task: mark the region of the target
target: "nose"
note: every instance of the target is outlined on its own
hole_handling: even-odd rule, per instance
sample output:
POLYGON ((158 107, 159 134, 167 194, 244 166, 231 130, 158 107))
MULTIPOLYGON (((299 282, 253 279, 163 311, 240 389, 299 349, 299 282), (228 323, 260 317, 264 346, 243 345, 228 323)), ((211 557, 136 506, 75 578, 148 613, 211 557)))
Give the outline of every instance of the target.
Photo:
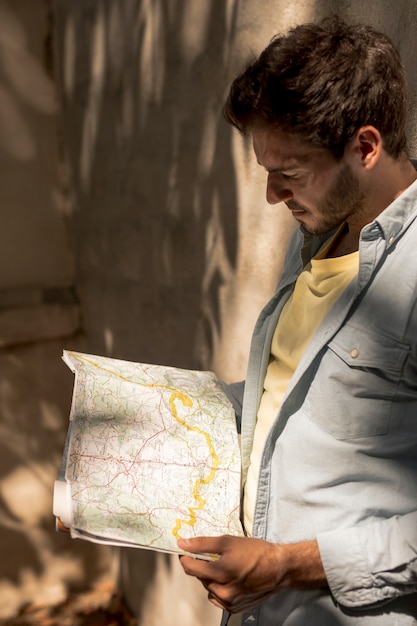
POLYGON ((280 172, 272 172, 268 174, 266 196, 267 202, 270 204, 274 204, 288 200, 293 198, 293 194, 290 188, 288 183, 280 172))

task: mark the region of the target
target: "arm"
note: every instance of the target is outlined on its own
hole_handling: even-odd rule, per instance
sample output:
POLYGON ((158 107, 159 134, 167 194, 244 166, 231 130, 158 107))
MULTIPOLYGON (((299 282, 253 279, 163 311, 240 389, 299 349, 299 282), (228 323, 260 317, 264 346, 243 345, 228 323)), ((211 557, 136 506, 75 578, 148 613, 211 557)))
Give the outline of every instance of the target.
POLYGON ((363 608, 379 602, 387 601, 417 591, 417 511, 408 514, 365 525, 323 533, 318 535, 318 544, 332 594, 335 599, 340 605, 351 608, 363 608))
POLYGON ((208 597, 213 604, 232 613, 244 611, 258 604, 278 590, 292 587, 303 589, 326 587, 327 583, 316 540, 286 545, 275 544, 259 539, 240 537, 223 536, 210 538, 204 537, 178 541, 179 548, 188 552, 213 554, 218 555, 216 560, 206 561, 187 556, 180 556, 182 566, 187 574, 197 577, 208 591, 208 597))
POLYGON ((191 552, 219 554, 218 560, 208 562, 185 556, 181 556, 181 562, 186 573, 197 577, 209 592, 209 598, 214 604, 231 612, 241 612, 259 604, 274 592, 287 588, 303 589, 329 587, 336 602, 348 608, 362 610, 417 591, 417 512, 407 514, 366 525, 320 533, 317 540, 285 545, 273 544, 260 539, 230 537, 200 538, 179 541, 179 548, 191 552))

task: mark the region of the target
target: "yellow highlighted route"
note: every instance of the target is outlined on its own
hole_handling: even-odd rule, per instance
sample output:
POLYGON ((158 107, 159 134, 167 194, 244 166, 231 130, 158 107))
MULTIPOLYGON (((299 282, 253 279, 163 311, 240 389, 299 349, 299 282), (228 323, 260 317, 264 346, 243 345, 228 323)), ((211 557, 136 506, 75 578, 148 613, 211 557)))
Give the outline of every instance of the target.
MULTIPOLYGON (((182 525, 186 525, 191 527, 196 524, 196 512, 201 511, 204 507, 207 501, 198 493, 201 487, 208 484, 213 480, 219 465, 219 459, 215 451, 209 434, 196 426, 189 426, 178 414, 175 404, 176 400, 180 400, 185 407, 192 407, 193 403, 190 397, 177 389, 162 384, 138 382, 138 386, 153 387, 167 390, 172 392, 169 401, 170 408, 174 419, 190 432, 195 432, 202 435, 205 439, 209 449, 212 459, 212 467, 208 476, 197 480, 192 492, 193 498, 199 503, 194 507, 188 507, 189 515, 189 520, 177 518, 176 523, 172 531, 173 536, 177 539, 181 538, 180 531, 182 525)), ((135 384, 135 382, 109 369, 104 367, 93 361, 71 351, 67 351, 72 356, 91 365, 123 380, 135 384)))

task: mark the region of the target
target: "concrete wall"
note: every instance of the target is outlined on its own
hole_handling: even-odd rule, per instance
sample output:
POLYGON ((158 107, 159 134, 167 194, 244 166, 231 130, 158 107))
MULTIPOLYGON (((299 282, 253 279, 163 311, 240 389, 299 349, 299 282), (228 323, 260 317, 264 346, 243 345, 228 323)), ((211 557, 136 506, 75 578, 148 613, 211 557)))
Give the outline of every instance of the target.
POLYGON ((56 602, 65 598, 69 586, 85 586, 111 570, 112 554, 89 545, 70 546, 67 538, 57 534, 51 512, 52 488, 60 462, 67 424, 73 376, 61 361, 63 347, 84 347, 80 311, 75 290, 75 262, 68 197, 68 185, 63 154, 60 110, 54 72, 54 31, 52 6, 43 0, 20 0, 16 2, 0 0, 0 299, 0 619, 12 615, 21 604, 27 602, 56 602))
MULTIPOLYGON (((244 376, 252 325, 260 308, 272 291, 280 271, 286 242, 293 226, 284 208, 266 206, 264 194, 265 176, 256 165, 250 149, 222 120, 221 109, 230 81, 251 53, 259 52, 277 31, 335 12, 350 20, 365 20, 391 35, 403 54, 411 91, 410 142, 416 146, 416 85, 414 41, 417 7, 414 0, 387 1, 283 0, 22 0, 0 0, 0 127, 2 216, 6 227, 0 232, 0 365, 1 369, 0 542, 0 613, 10 611, 23 599, 62 597, 68 586, 83 585, 114 569, 110 551, 54 534, 51 510, 51 485, 58 469, 70 400, 72 377, 59 360, 63 347, 140 361, 213 369, 229 381, 244 376)), ((140 624, 172 626, 218 623, 218 611, 209 607, 199 586, 182 574, 175 558, 142 551, 123 551, 121 582, 140 624)))
MULTIPOLYGON (((248 158, 244 172, 236 170, 232 153, 239 149, 222 119, 221 108, 236 53, 234 42, 237 35, 237 3, 212 0, 204 2, 78 2, 56 2, 58 30, 62 33, 61 46, 65 142, 71 167, 79 283, 89 345, 93 351, 147 361, 156 361, 183 366, 212 366, 213 360, 221 362, 223 372, 244 371, 245 346, 236 354, 222 354, 219 339, 224 335, 228 309, 236 298, 235 285, 237 273, 254 283, 253 301, 262 300, 259 276, 252 263, 254 244, 247 236, 259 221, 258 210, 253 211, 253 201, 245 197, 246 211, 239 211, 241 193, 255 194, 248 185, 244 192, 239 190, 239 179, 249 182, 252 165, 248 158)), ((271 290, 277 276, 269 277, 271 261, 258 246, 265 246, 279 262, 281 253, 266 221, 256 251, 267 287, 271 290)), ((230 346, 235 345, 241 323, 241 312, 236 311, 230 325, 230 346)), ((263 194, 256 201, 257 209, 264 206, 263 194)))

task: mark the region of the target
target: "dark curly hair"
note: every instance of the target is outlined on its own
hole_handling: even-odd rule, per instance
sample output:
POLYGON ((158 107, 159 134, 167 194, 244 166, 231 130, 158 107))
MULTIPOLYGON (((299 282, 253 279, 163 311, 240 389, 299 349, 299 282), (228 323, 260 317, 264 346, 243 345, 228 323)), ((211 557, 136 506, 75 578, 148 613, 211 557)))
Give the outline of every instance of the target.
POLYGON ((405 77, 399 53, 388 37, 369 26, 348 24, 336 17, 330 17, 316 24, 312 23, 297 26, 285 36, 275 36, 267 47, 232 84, 224 110, 225 119, 245 135, 252 127, 276 125, 308 142, 329 149, 337 159, 342 157, 347 144, 361 126, 370 124, 381 132, 384 149, 391 157, 398 159, 406 150, 407 91, 405 77))

